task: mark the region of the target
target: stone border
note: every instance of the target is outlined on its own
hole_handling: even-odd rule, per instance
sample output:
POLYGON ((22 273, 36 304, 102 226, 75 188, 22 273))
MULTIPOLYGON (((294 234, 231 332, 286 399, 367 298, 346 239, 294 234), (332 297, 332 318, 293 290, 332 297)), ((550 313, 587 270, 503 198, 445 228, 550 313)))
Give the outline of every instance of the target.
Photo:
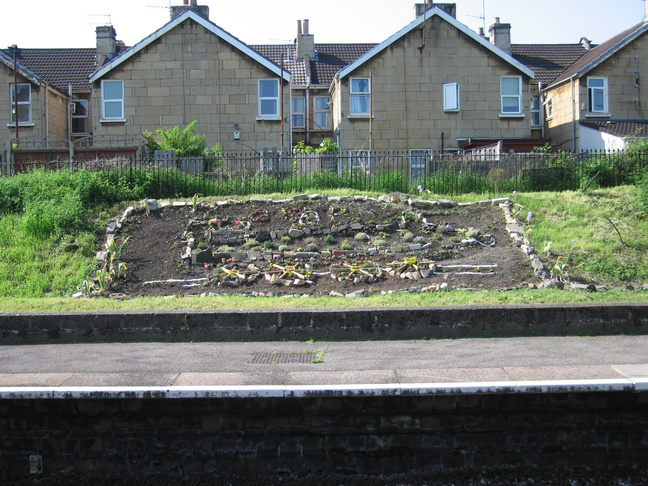
MULTIPOLYGON (((549 273, 536 253, 535 248, 525 244, 524 238, 526 226, 515 218, 511 210, 511 201, 509 197, 487 199, 474 202, 459 202, 449 199, 429 200, 409 197, 407 201, 410 207, 423 210, 442 208, 481 206, 498 206, 503 209, 507 231, 513 240, 513 244, 531 258, 531 265, 535 274, 541 281, 539 288, 554 287, 563 288, 564 284, 556 279, 551 279, 549 273)), ((257 196, 244 200, 234 199, 220 200, 206 207, 215 208, 241 204, 246 202, 260 204, 284 203, 309 200, 324 200, 330 203, 349 202, 381 202, 386 204, 404 202, 402 197, 391 195, 383 195, 376 198, 362 195, 348 196, 330 196, 319 194, 301 194, 285 199, 273 199, 257 196)), ((169 207, 180 207, 193 206, 194 202, 184 201, 175 201, 147 199, 139 208, 131 206, 126 209, 119 220, 108 225, 105 247, 109 246, 123 226, 134 213, 145 211, 155 211, 169 207)), ((252 262, 262 260, 272 261, 274 255, 279 253, 275 251, 241 251, 235 253, 244 261, 252 262)), ((420 244, 411 244, 379 251, 384 254, 411 253, 425 250, 427 246, 420 244)), ((193 264, 197 263, 198 254, 194 249, 194 239, 188 238, 186 248, 180 258, 193 264)), ((349 254, 371 256, 376 254, 377 249, 369 249, 363 252, 359 250, 334 250, 330 256, 344 256, 349 254)), ((323 255, 323 252, 281 252, 284 258, 298 258, 307 259, 323 255)), ((455 290, 452 286, 446 283, 427 286, 419 290, 424 291, 455 290)), ((354 298, 366 296, 368 291, 360 289, 345 295, 335 292, 329 296, 354 298)), ((100 262, 105 260, 107 251, 97 252, 97 258, 100 262)), ((80 291, 73 295, 79 297, 83 295, 80 291)), ((582 285, 583 289, 590 290, 590 286, 582 285)))

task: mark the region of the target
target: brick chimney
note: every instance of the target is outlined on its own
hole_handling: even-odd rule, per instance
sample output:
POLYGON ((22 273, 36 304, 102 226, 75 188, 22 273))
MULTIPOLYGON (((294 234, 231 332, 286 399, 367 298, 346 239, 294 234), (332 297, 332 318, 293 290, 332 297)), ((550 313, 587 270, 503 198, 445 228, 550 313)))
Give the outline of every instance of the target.
POLYGON ((496 16, 494 24, 489 27, 490 40, 493 44, 507 53, 510 54, 512 53, 511 46, 511 24, 505 24, 500 22, 500 18, 496 16))
POLYGON ((432 0, 426 0, 425 3, 419 3, 415 4, 415 17, 419 17, 425 13, 425 12, 434 7, 438 7, 454 18, 456 18, 456 3, 436 3, 432 0))
POLYGON ((98 26, 96 29, 96 57, 97 67, 101 67, 115 56, 116 52, 116 47, 122 44, 116 40, 116 31, 110 24, 105 26, 98 26))
POLYGON ((202 17, 208 20, 209 18, 209 7, 205 5, 197 5, 197 0, 183 0, 183 5, 171 6, 169 7, 171 20, 188 10, 191 10, 202 17))
POLYGON ((305 57, 312 59, 315 57, 315 49, 314 36, 309 33, 309 20, 304 18, 303 22, 298 20, 298 29, 296 42, 297 46, 297 50, 296 55, 297 59, 301 59, 305 57))

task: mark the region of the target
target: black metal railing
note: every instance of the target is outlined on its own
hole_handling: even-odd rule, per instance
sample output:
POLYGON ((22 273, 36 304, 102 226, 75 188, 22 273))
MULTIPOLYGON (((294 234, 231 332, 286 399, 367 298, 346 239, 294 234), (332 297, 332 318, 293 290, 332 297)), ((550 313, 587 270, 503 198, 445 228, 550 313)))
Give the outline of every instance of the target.
POLYGON ((636 183, 648 170, 648 153, 611 152, 518 154, 469 154, 414 151, 409 153, 349 151, 337 154, 283 154, 279 152, 243 153, 227 153, 214 157, 184 159, 172 157, 143 159, 119 157, 84 160, 71 159, 0 161, 0 176, 10 176, 34 170, 108 171, 125 184, 146 184, 149 197, 186 197, 198 193, 205 195, 236 195, 344 188, 385 192, 412 192, 421 191, 447 195, 465 193, 509 193, 514 191, 575 190, 592 183, 604 187, 636 183))

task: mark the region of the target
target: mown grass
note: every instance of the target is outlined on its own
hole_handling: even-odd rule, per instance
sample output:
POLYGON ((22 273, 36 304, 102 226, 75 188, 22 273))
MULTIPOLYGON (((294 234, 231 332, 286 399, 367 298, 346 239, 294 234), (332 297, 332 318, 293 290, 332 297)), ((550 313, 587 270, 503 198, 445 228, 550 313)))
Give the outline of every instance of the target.
POLYGON ((455 291, 413 294, 374 295, 359 299, 351 299, 336 297, 313 297, 305 298, 218 296, 208 297, 138 298, 126 300, 118 300, 106 298, 90 298, 46 297, 37 299, 31 298, 0 298, 0 309, 6 312, 18 313, 39 312, 98 312, 121 311, 212 310, 253 310, 276 309, 347 308, 386 307, 463 306, 553 304, 632 302, 646 302, 647 292, 631 292, 620 290, 590 293, 546 289, 544 290, 521 290, 502 292, 476 291, 455 291))
MULTIPOLYGON (((485 192, 483 187, 476 192, 451 197, 460 201, 474 201, 496 196, 511 196, 521 221, 530 210, 535 214, 529 226, 528 240, 549 263, 561 261, 561 277, 587 282, 611 284, 615 290, 590 294, 554 291, 469 292, 379 295, 359 300, 327 298, 294 299, 221 297, 170 299, 133 299, 124 302, 105 299, 72 299, 68 298, 96 269, 95 253, 101 246, 107 221, 116 219, 128 202, 146 193, 150 181, 145 176, 137 185, 118 178, 111 172, 35 171, 10 178, 0 178, 0 310, 12 312, 58 310, 177 309, 315 307, 458 305, 635 301, 645 300, 645 292, 632 293, 624 290, 627 286, 638 287, 648 282, 648 183, 646 177, 636 185, 602 189, 594 188, 583 191, 514 194, 513 189, 500 186, 500 194, 485 192)), ((352 187, 325 190, 329 195, 351 195, 361 193, 352 187)), ((302 191, 296 189, 290 192, 265 193, 266 198, 284 198, 302 191)), ((424 193, 424 197, 439 198, 443 195, 424 193)), ((363 194, 376 196, 384 192, 374 191, 363 194)), ((320 192, 316 187, 304 192, 320 192)))

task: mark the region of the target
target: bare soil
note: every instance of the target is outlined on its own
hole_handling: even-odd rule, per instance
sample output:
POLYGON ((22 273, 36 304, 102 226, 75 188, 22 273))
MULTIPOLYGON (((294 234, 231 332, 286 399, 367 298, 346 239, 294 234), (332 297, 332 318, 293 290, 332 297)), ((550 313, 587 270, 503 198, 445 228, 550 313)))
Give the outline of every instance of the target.
POLYGON ((230 294, 262 296, 295 295, 325 296, 335 292, 346 294, 362 291, 366 294, 396 291, 431 291, 439 288, 500 290, 529 287, 539 282, 526 255, 513 245, 506 228, 503 209, 497 206, 444 204, 423 210, 409 204, 406 196, 392 195, 392 202, 353 199, 341 201, 332 198, 274 201, 231 201, 227 203, 169 206, 153 211, 138 210, 125 221, 116 240, 124 243, 120 260, 127 264, 126 277, 114 283, 111 292, 135 296, 230 294), (186 252, 193 238, 194 261, 186 252), (294 237, 286 237, 292 229, 294 237))

